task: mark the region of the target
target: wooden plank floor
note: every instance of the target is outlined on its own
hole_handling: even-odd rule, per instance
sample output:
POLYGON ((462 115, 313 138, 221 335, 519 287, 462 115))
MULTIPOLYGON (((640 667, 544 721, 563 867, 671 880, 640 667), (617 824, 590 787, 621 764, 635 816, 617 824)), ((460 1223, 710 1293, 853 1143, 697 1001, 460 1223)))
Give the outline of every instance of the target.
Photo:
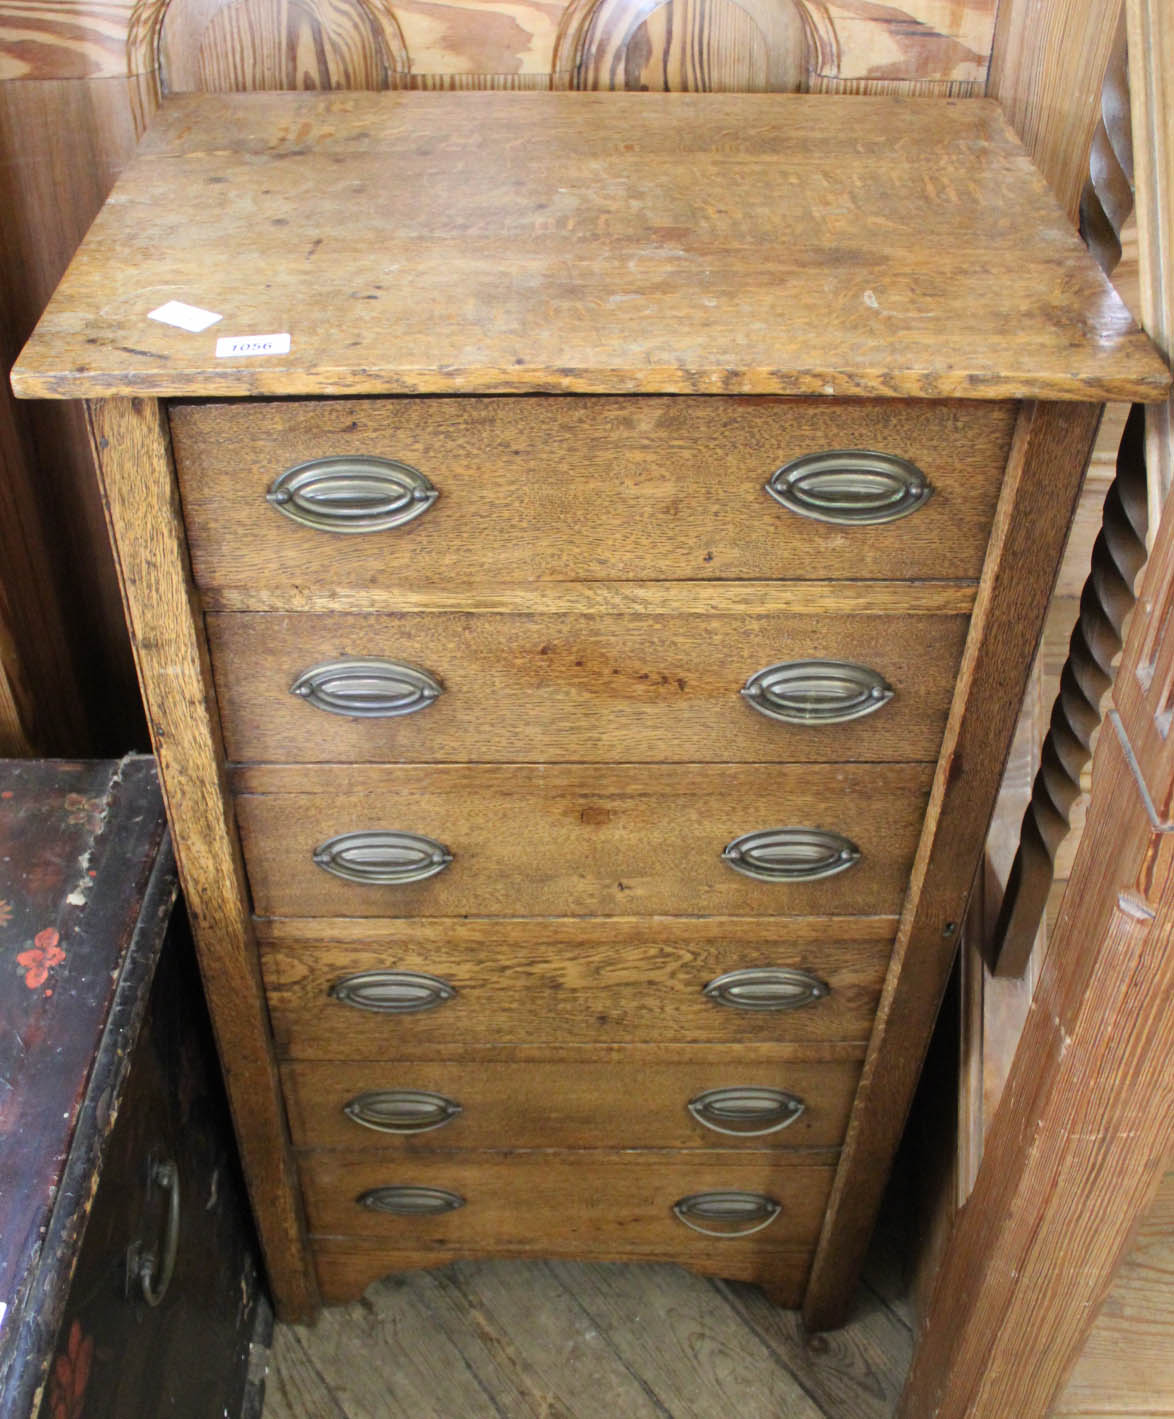
POLYGON ((875 1253, 851 1323, 837 1332, 807 1338, 796 1313, 778 1310, 753 1286, 701 1278, 669 1265, 586 1264, 550 1261, 469 1262, 379 1281, 357 1303, 325 1311, 314 1327, 276 1327, 263 1419, 734 1419, 890 1419, 911 1357, 912 1333, 891 1257, 882 1244, 875 1253))

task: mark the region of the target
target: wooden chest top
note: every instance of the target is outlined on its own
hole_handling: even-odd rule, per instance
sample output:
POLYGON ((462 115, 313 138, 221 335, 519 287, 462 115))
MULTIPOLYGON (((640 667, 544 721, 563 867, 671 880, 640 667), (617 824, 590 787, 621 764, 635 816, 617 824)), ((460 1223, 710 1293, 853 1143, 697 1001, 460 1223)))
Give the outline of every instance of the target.
POLYGON ((853 396, 1157 400, 1169 385, 1165 367, 1084 250, 993 102, 828 96, 394 92, 322 95, 187 95, 169 100, 83 245, 12 377, 18 394, 33 397, 532 392, 802 394, 853 396), (223 317, 200 334, 161 324, 147 314, 174 299, 223 317), (217 358, 218 338, 289 334, 289 353, 217 358))

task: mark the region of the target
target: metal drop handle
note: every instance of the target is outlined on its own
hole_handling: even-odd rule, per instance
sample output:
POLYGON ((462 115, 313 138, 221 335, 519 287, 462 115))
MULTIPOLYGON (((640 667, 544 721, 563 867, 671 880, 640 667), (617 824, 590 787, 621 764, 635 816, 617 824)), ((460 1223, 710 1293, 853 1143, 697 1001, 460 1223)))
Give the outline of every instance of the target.
POLYGON ((389 830, 377 830, 339 835, 318 846, 311 855, 315 864, 341 879, 365 885, 403 885, 425 880, 445 870, 454 859, 448 848, 433 839, 409 833, 389 830))
POLYGON ((336 982, 329 988, 329 995, 344 1004, 373 1012, 393 1015, 419 1013, 441 1006, 456 997, 457 990, 444 980, 424 973, 390 970, 375 970, 352 974, 336 982))
POLYGON ((806 1110, 805 1102, 797 1096, 775 1088, 752 1086, 739 1086, 710 1090, 696 1096, 686 1104, 688 1111, 695 1120, 714 1132, 732 1136, 756 1137, 778 1132, 794 1123, 806 1110))
POLYGON ((831 988, 814 973, 795 967, 759 967, 738 969, 723 974, 703 986, 703 994, 717 1004, 733 1008, 755 1011, 786 1011, 800 1009, 827 997, 831 988))
POLYGON ((456 1100, 431 1092, 405 1089, 363 1092, 343 1105, 343 1113, 356 1123, 372 1130, 392 1134, 415 1134, 431 1131, 447 1124, 462 1113, 462 1107, 456 1100))
POLYGON ((315 708, 329 713, 356 718, 377 718, 405 716, 427 708, 444 692, 441 683, 426 670, 407 664, 384 659, 353 657, 319 664, 300 673, 290 686, 290 692, 315 708))
POLYGON ((721 855, 726 864, 745 876, 768 882, 808 882, 830 877, 853 867, 863 855, 856 844, 839 833, 825 830, 791 826, 748 833, 727 844, 721 855))
POLYGON ((789 724, 820 725, 847 722, 873 713, 893 699, 894 690, 879 673, 869 667, 846 661, 810 659, 779 663, 765 668, 750 677, 740 693, 752 708, 766 717, 789 724))
POLYGON ((269 503, 296 523, 326 532, 352 534, 377 532, 401 526, 426 513, 438 497, 438 491, 425 475, 403 462, 360 455, 322 458, 298 464, 276 477, 265 497, 269 503))
POLYGON ((934 490, 923 472, 908 460, 871 450, 836 450, 805 455, 780 467, 764 486, 769 495, 790 511, 818 521, 847 526, 876 525, 898 520, 918 510, 929 498, 934 490))
POLYGON ((154 1308, 161 1304, 169 1288, 174 1274, 181 1232, 181 1194, 179 1172, 173 1160, 152 1161, 149 1167, 149 1181, 160 1188, 167 1196, 167 1214, 164 1233, 161 1264, 154 1249, 144 1249, 137 1241, 130 1249, 127 1257, 128 1279, 137 1284, 147 1305, 154 1308))
POLYGON ((424 1186, 410 1185, 396 1185, 373 1188, 359 1195, 355 1201, 369 1210, 397 1216, 412 1217, 427 1217, 438 1216, 465 1206, 465 1198, 448 1190, 424 1186))
POLYGON ((726 1239, 750 1236, 770 1225, 782 1212, 782 1205, 768 1195, 739 1191, 714 1191, 687 1196, 677 1201, 672 1209, 677 1219, 693 1230, 708 1236, 726 1239))

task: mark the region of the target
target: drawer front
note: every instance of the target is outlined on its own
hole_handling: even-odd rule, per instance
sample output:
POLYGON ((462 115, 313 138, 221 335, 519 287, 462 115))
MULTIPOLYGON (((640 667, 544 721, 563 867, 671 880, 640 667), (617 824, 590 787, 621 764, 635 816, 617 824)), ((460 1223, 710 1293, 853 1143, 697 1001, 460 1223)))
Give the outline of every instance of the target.
MULTIPOLYGON (((173 404, 169 415, 195 577, 204 588, 231 588, 260 607, 296 589, 324 592, 404 585, 525 583, 532 581, 976 578, 980 572, 1017 407, 969 402, 625 397, 448 398, 173 404), (764 489, 775 472, 804 455, 844 449, 869 450, 910 461, 928 480, 934 492, 916 511, 881 525, 839 525, 787 510, 764 489), (397 461, 425 476, 438 495, 408 522, 378 531, 340 535, 292 520, 274 480, 309 461, 358 457, 397 461)), ((353 480, 332 499, 341 508, 383 507, 379 493, 356 492, 353 480)))
POLYGON ((760 1048, 716 1049, 698 1058, 665 1062, 664 1053, 623 1046, 603 1059, 558 1055, 501 1062, 454 1052, 448 1060, 398 1060, 391 1064, 353 1063, 286 1064, 282 1073, 294 1144, 304 1148, 378 1149, 392 1155, 451 1149, 534 1148, 630 1149, 635 1148, 837 1148, 842 1141, 861 1065, 860 1060, 803 1061, 777 1057, 760 1048))
POLYGON ((259 920, 256 924, 268 1002, 278 1053, 285 1059, 383 1060, 418 1057, 421 1046, 484 1042, 570 1044, 615 1042, 776 1044, 780 1042, 868 1040, 896 923, 886 918, 798 918, 540 920, 259 920), (347 1003, 336 991, 340 983, 382 971, 441 981, 444 1002, 414 1011, 382 1012, 347 1003))
POLYGON ((968 622, 963 616, 421 615, 212 614, 208 630, 227 752, 233 760, 263 762, 477 762, 932 761, 940 744, 968 622), (438 694, 415 674, 422 669, 441 688, 438 694))
MULTIPOLYGON (((586 1256, 598 1249, 619 1248, 656 1255, 716 1241, 733 1254, 809 1246, 816 1241, 835 1168, 788 1161, 789 1154, 777 1152, 714 1155, 542 1153, 423 1155, 398 1160, 388 1156, 325 1152, 299 1155, 310 1230, 319 1235, 368 1237, 394 1246, 460 1250, 471 1245, 526 1249, 572 1247, 586 1256), (673 1206, 700 1195, 733 1192, 765 1198, 779 1210, 768 1224, 750 1234, 712 1237, 678 1219, 673 1206), (374 1209, 358 1200, 386 1187, 428 1190, 428 1195, 399 1202, 384 1195, 388 1206, 426 1206, 460 1202, 442 1211, 404 1215, 374 1209)), ((731 1225, 748 1233, 765 1218, 753 1215, 731 1225)), ((717 1231, 721 1223, 694 1216, 695 1223, 717 1231)))
POLYGON ((594 768, 575 766, 448 766, 306 770, 263 767, 235 772, 237 814, 256 911, 266 916, 551 915, 865 913, 890 916, 900 910, 927 800, 932 765, 777 766, 692 764, 594 768), (816 880, 755 880, 722 858, 739 841, 744 864, 778 856, 772 846, 746 842, 746 835, 793 826, 839 835, 811 851, 819 865, 845 868, 816 880), (376 886, 334 875, 359 858, 374 856, 387 861, 420 857, 428 878, 376 886), (370 849, 353 834, 413 834, 404 852, 381 836, 370 849), (316 857, 334 861, 334 871, 316 864, 316 857))

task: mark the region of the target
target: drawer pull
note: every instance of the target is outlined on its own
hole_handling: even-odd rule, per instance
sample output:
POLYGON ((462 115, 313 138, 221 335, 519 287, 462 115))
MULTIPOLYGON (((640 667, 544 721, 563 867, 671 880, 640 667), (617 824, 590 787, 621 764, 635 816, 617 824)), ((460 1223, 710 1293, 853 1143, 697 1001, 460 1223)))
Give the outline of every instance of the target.
POLYGON ((789 724, 814 725, 847 722, 873 713, 893 698, 894 690, 879 673, 866 666, 844 661, 811 659, 779 663, 763 669, 752 675, 740 693, 751 707, 766 717, 789 724))
POLYGON ((402 1089, 365 1092, 347 1102, 342 1111, 355 1123, 379 1132, 397 1134, 413 1134, 426 1132, 443 1126, 462 1113, 462 1106, 456 1101, 438 1094, 425 1091, 402 1089))
POLYGON ((786 464, 774 473, 765 486, 767 492, 787 510, 815 520, 842 525, 874 525, 893 521, 913 513, 927 501, 934 489, 918 467, 899 457, 868 450, 838 450, 805 455, 786 464))
POLYGON ((760 1136, 780 1131, 796 1121, 806 1110, 802 1099, 785 1091, 768 1087, 743 1086, 710 1090, 698 1095, 688 1102, 687 1110, 695 1120, 716 1133, 735 1136, 760 1136))
POLYGON ((861 857, 860 849, 847 838, 835 832, 801 827, 787 827, 745 834, 727 845, 722 851, 722 859, 733 869, 751 878, 771 882, 801 882, 818 880, 840 873, 855 865, 861 857))
POLYGON ((715 1191, 687 1196, 677 1201, 672 1210, 677 1219, 695 1231, 711 1237, 730 1238, 750 1236, 770 1225, 782 1211, 781 1204, 767 1195, 738 1191, 715 1191))
POLYGON ((460 1208, 465 1205, 465 1199, 459 1195, 443 1189, 411 1185, 377 1187, 362 1193, 356 1200, 360 1205, 370 1210, 398 1216, 413 1217, 426 1217, 437 1216, 460 1208))
POLYGON ((179 1171, 173 1160, 152 1160, 149 1165, 148 1186, 158 1186, 167 1198, 167 1212, 161 1259, 153 1249, 146 1248, 139 1242, 132 1243, 126 1254, 128 1294, 132 1294, 135 1281, 148 1307, 157 1308, 167 1293, 174 1274, 181 1234, 181 1197, 179 1171))
POLYGON ((429 672, 407 664, 376 658, 351 658, 317 665, 299 674, 290 687, 290 692, 317 709, 342 716, 372 718, 405 716, 427 708, 443 693, 443 686, 429 672))
POLYGON ((385 885, 409 884, 429 878, 443 871, 454 860, 447 847, 429 838, 399 831, 378 830, 338 835, 316 848, 312 856, 316 865, 342 879, 362 884, 385 885))
POLYGON ((424 973, 392 970, 372 970, 353 974, 337 981, 329 988, 329 995, 340 1002, 361 1009, 383 1014, 411 1014, 431 1010, 447 1003, 456 997, 458 991, 446 981, 424 973))
POLYGON ((786 1011, 800 1009, 827 997, 831 988, 812 972, 797 967, 760 967, 738 969, 721 975, 708 983, 703 989, 703 994, 715 1003, 732 1008, 755 1011, 786 1011))
POLYGON ((402 526, 426 512, 438 498, 438 491, 426 476, 415 469, 398 461, 369 456, 319 458, 290 468, 275 479, 266 495, 267 501, 294 522, 319 530, 336 533, 370 533, 402 526))

